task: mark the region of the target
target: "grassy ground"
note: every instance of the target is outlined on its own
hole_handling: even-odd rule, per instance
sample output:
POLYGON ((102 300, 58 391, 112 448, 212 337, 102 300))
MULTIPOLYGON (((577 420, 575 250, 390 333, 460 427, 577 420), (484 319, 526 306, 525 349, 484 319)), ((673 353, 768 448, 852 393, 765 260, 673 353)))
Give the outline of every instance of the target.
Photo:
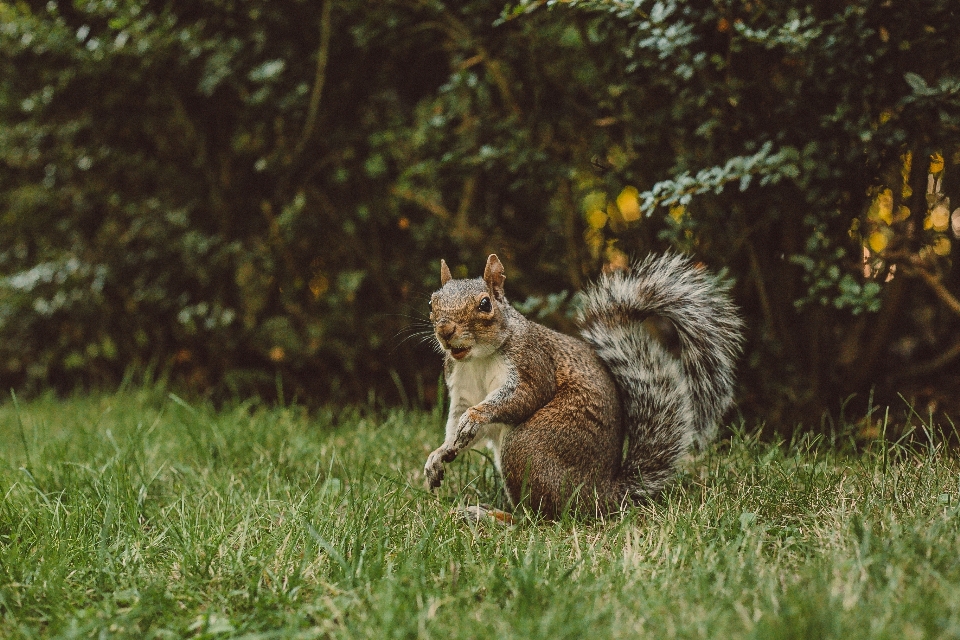
POLYGON ((875 443, 863 452, 810 439, 776 444, 738 432, 693 462, 673 491, 656 503, 609 521, 520 522, 512 528, 467 526, 449 513, 458 500, 495 499, 497 488, 487 462, 476 452, 450 466, 444 489, 435 497, 421 490, 421 464, 442 435, 437 417, 426 412, 328 412, 309 416, 300 408, 269 409, 250 404, 218 411, 152 389, 109 396, 35 400, 17 408, 9 398, 0 409, 0 637, 273 638, 665 638, 924 638, 960 637, 960 462, 955 454, 934 448, 875 443))

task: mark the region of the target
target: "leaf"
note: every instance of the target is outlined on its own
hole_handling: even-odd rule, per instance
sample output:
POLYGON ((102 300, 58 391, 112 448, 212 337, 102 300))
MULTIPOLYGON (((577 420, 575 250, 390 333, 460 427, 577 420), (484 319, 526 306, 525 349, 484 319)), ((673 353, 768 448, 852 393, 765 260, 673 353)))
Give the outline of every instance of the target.
POLYGON ((587 212, 586 217, 587 224, 593 229, 598 230, 604 227, 608 219, 607 213, 599 209, 594 209, 587 212))
POLYGON ((582 204, 583 211, 588 212, 595 209, 603 209, 606 207, 607 197, 605 191, 599 190, 594 190, 589 192, 584 196, 582 204))
POLYGON ((924 79, 916 73, 908 72, 903 77, 913 90, 914 93, 918 95, 932 95, 935 91, 929 87, 924 79))
POLYGON ((944 169, 944 160, 943 156, 939 153, 933 153, 930 157, 929 173, 934 174, 941 173, 944 169))
POLYGON ((891 189, 885 189, 878 195, 879 215, 879 219, 889 225, 893 223, 893 195, 891 189))
POLYGON ((912 194, 912 189, 909 183, 909 180, 912 167, 912 152, 907 151, 902 157, 902 164, 901 168, 902 184, 901 196, 905 200, 910 198, 912 194))
POLYGON ((873 252, 878 253, 882 252, 888 246, 888 238, 884 233, 878 230, 873 232, 869 237, 868 242, 870 248, 873 252))
POLYGON ((868 217, 872 220, 877 221, 881 221, 888 225, 892 224, 893 220, 893 197, 891 189, 883 189, 875 198, 868 212, 868 217))
POLYGON ((949 238, 943 235, 936 238, 933 244, 933 252, 940 256, 946 256, 950 254, 952 248, 952 244, 949 238))
POLYGON ((616 199, 616 203, 624 220, 628 222, 632 222, 638 220, 641 214, 638 198, 639 192, 634 186, 627 186, 621 192, 616 199))
POLYGON ((851 239, 858 240, 860 239, 860 218, 853 218, 851 225, 848 230, 848 234, 851 239))
POLYGON ((615 233, 619 233, 625 230, 627 221, 623 217, 619 209, 614 201, 610 201, 607 206, 606 213, 610 227, 615 233))
POLYGON ((286 65, 285 61, 281 59, 276 59, 263 62, 263 63, 249 72, 248 77, 251 81, 258 82, 263 82, 275 79, 282 73, 286 65))
POLYGON ((950 213, 948 207, 941 203, 940 202, 930 213, 930 219, 932 228, 936 231, 946 231, 950 225, 950 213))

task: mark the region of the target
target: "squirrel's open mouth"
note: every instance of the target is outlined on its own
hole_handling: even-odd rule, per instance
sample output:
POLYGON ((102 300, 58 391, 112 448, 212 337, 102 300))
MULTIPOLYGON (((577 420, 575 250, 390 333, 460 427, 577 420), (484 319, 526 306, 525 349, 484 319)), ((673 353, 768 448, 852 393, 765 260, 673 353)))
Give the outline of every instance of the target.
POLYGON ((458 360, 462 359, 470 352, 470 347, 462 348, 451 348, 450 352, 452 357, 458 360))

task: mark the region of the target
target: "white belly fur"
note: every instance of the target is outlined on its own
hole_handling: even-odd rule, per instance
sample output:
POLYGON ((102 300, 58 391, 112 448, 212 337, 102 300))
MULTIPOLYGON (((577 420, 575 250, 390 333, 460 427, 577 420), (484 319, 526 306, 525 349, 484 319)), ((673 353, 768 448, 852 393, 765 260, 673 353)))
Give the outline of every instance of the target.
MULTIPOLYGON (((496 353, 488 357, 472 359, 454 363, 451 374, 447 380, 451 398, 451 419, 448 423, 447 439, 451 438, 451 430, 455 430, 456 422, 465 410, 478 404, 495 392, 505 383, 508 373, 507 367, 503 359, 496 353)), ((491 423, 481 428, 472 444, 472 448, 488 447, 492 451, 496 468, 500 470, 500 447, 503 435, 509 428, 509 424, 491 423)))

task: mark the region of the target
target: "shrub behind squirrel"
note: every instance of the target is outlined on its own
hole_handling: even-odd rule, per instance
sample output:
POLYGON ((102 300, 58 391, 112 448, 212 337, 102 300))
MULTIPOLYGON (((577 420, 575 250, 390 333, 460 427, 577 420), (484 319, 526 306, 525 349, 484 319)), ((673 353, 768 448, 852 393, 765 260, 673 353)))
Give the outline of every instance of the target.
POLYGON ((428 456, 424 472, 431 489, 441 484, 444 466, 467 447, 490 444, 510 502, 537 510, 547 517, 556 517, 566 509, 602 515, 657 494, 670 479, 681 457, 693 446, 703 445, 715 435, 718 422, 732 401, 734 361, 741 349, 742 323, 728 295, 728 286, 684 256, 668 254, 648 257, 628 270, 606 274, 584 292, 578 319, 583 339, 561 334, 525 318, 508 303, 504 293, 505 269, 495 254, 489 256, 482 279, 453 279, 445 262, 441 260, 441 288, 431 296, 431 320, 438 345, 445 354, 444 372, 451 402, 444 443, 428 456), (670 319, 679 337, 679 358, 673 356, 642 324, 650 315, 670 319))

